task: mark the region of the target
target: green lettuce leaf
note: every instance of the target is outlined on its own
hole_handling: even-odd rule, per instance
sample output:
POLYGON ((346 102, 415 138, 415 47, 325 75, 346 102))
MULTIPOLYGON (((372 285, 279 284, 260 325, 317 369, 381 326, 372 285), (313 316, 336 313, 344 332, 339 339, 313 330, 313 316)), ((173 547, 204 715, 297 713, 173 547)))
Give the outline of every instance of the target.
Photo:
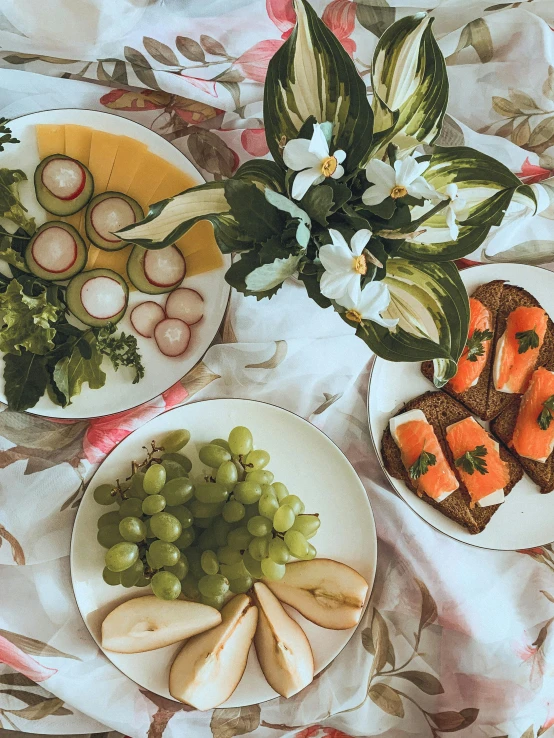
POLYGON ((12 170, 5 168, 0 168, 0 217, 6 218, 22 227, 28 234, 32 234, 36 228, 34 219, 26 216, 27 210, 22 204, 19 198, 18 187, 20 182, 28 180, 23 170, 12 170))
POLYGON ((47 387, 48 381, 48 374, 46 366, 46 357, 22 349, 18 355, 8 354, 4 357, 4 370, 3 375, 5 383, 5 389, 8 406, 12 411, 23 411, 34 407, 43 395, 47 387))
POLYGON ((20 355, 22 350, 27 350, 35 354, 44 355, 54 348, 53 340, 56 333, 55 323, 60 316, 63 310, 59 304, 55 304, 50 300, 46 288, 36 296, 31 296, 24 293, 22 285, 15 278, 0 296, 0 351, 9 354, 20 355))
POLYGON ((65 356, 56 363, 52 377, 58 391, 65 399, 63 406, 70 404, 73 397, 80 394, 84 383, 88 383, 90 389, 98 389, 104 386, 106 379, 106 374, 101 368, 103 356, 96 348, 96 337, 92 334, 84 334, 82 338, 90 348, 90 352, 81 349, 80 340, 74 346, 70 356, 65 356))

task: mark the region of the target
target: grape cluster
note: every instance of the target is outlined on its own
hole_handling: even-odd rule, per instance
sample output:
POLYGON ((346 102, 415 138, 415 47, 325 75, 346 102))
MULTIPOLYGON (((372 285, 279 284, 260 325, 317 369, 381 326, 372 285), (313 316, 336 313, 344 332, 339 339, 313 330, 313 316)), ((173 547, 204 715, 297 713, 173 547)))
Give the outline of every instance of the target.
POLYGON ((274 475, 266 468, 271 458, 266 450, 254 449, 252 433, 241 425, 232 430, 227 440, 217 439, 199 449, 199 459, 211 471, 194 485, 188 477, 193 464, 181 451, 191 438, 187 430, 172 431, 164 439, 161 448, 154 443, 143 464, 133 464, 133 475, 122 485, 102 484, 94 490, 94 500, 101 505, 119 504, 119 509, 103 514, 98 521, 98 542, 107 549, 103 577, 107 584, 127 587, 151 585, 153 593, 161 599, 171 600, 183 593, 185 598, 221 608, 229 593, 247 593, 255 579, 279 580, 284 576, 287 563, 293 558, 311 561, 317 554, 310 540, 321 524, 316 514, 304 514, 304 503, 280 482, 274 482, 274 475))

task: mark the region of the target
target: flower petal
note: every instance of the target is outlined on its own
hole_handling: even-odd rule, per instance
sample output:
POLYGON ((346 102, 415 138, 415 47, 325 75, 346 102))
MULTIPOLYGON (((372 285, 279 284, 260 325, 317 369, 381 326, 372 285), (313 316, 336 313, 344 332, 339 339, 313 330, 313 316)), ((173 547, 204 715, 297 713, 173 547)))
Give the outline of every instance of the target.
POLYGON ((333 154, 339 164, 343 163, 345 160, 346 156, 346 152, 342 150, 336 150, 333 154))
POLYGON ((370 239, 372 235, 372 231, 368 229, 362 229, 357 231, 354 235, 351 240, 350 245, 352 251, 355 256, 360 256, 370 239))
POLYGON ((320 290, 323 295, 331 299, 339 300, 339 299, 348 292, 349 284, 353 277, 357 277, 352 271, 350 275, 344 272, 338 273, 340 272, 324 272, 320 281, 320 290))
POLYGON ((283 152, 283 160, 286 166, 294 171, 300 171, 309 167, 313 167, 319 164, 320 159, 309 151, 310 141, 301 138, 289 141, 286 145, 283 152))
POLYGON ((459 231, 459 227, 457 223, 453 207, 449 206, 446 210, 445 218, 450 234, 452 240, 454 241, 458 239, 459 231))
POLYGON ((319 251, 319 258, 325 270, 332 273, 349 274, 353 272, 354 260, 352 253, 345 242, 343 246, 336 243, 331 244, 327 244, 321 247, 319 251))
POLYGON ((450 183, 444 188, 444 192, 447 197, 452 200, 457 197, 458 193, 458 187, 456 183, 450 183))
POLYGON ((367 206, 377 205, 384 201, 388 197, 390 196, 391 188, 385 185, 379 184, 374 184, 365 191, 362 196, 362 200, 367 206))
POLYGON ((321 174, 319 168, 314 167, 300 172, 295 177, 292 189, 292 197, 296 200, 301 200, 311 186, 320 182, 325 178, 321 174))
POLYGON ((344 175, 344 168, 339 163, 336 168, 334 173, 331 176, 332 179, 338 179, 344 175))
POLYGON ((372 159, 366 167, 366 176, 369 182, 388 188, 388 192, 390 192, 396 183, 396 178, 394 169, 386 163, 378 159, 372 159))
POLYGON ((412 182, 405 185, 408 193, 409 194, 415 197, 431 200, 432 199, 443 199, 436 191, 435 189, 431 187, 423 177, 418 177, 412 182))
POLYGON ((398 319, 392 319, 384 318, 379 314, 386 310, 390 303, 390 293, 387 285, 382 282, 371 282, 365 286, 360 296, 359 305, 358 309, 364 319, 373 321, 384 327, 391 328, 395 327, 398 323, 398 319))
POLYGON ((397 160, 394 165, 394 169, 396 173, 396 183, 406 187, 422 174, 429 166, 430 162, 428 161, 419 162, 412 156, 408 156, 403 159, 397 160))
POLYGON ((315 124, 314 127, 312 138, 309 145, 309 151, 317 157, 319 162, 329 156, 329 146, 324 134, 319 124, 315 124))

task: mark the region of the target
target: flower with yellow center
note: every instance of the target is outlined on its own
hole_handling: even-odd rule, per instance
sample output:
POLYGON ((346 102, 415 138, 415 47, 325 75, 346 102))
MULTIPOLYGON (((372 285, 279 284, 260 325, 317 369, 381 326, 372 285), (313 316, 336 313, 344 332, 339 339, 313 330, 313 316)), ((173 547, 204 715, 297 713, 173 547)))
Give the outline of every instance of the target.
POLYGON ((383 281, 374 281, 366 284, 362 291, 359 282, 356 292, 351 296, 347 296, 339 302, 346 310, 344 316, 347 320, 355 324, 361 324, 365 321, 371 321, 389 329, 393 329, 397 324, 399 320, 383 317, 381 314, 389 308, 390 300, 390 294, 388 286, 383 281))
POLYGON ((320 280, 320 289, 323 295, 338 302, 346 295, 354 296, 359 288, 361 276, 367 274, 368 260, 373 263, 374 259, 370 253, 364 253, 366 247, 372 236, 371 230, 363 229, 355 233, 348 245, 341 233, 331 228, 329 232, 332 242, 319 248, 319 258, 325 270, 320 280))
POLYGON ((337 150, 331 155, 329 150, 332 131, 332 125, 328 123, 314 124, 314 130, 311 140, 301 138, 292 140, 287 143, 283 152, 283 159, 286 166, 290 169, 298 173, 294 179, 292 190, 292 199, 301 200, 311 186, 319 184, 329 177, 337 179, 343 176, 344 170, 342 164, 346 157, 345 151, 337 150))
POLYGON ((372 159, 366 167, 366 176, 371 185, 362 195, 362 201, 369 206, 374 206, 379 204, 389 197, 395 200, 410 195, 419 199, 440 199, 436 192, 421 175, 429 167, 429 161, 420 161, 411 155, 401 159, 397 159, 393 166, 378 159, 372 159))

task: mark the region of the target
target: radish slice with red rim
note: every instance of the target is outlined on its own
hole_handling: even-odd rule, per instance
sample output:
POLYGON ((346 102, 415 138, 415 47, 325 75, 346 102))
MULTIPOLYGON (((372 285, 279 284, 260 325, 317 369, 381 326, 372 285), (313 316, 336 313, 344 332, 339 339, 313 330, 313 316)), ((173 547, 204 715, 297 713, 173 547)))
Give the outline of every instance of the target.
POLYGON ((125 308, 127 297, 121 284, 117 281, 109 277, 99 276, 87 280, 83 285, 80 293, 82 305, 87 314, 96 319, 108 319, 116 316, 125 308))
POLYGON ((130 205, 123 198, 117 197, 109 197, 101 201, 93 207, 91 214, 91 221, 94 228, 101 238, 110 242, 117 243, 121 240, 113 236, 114 232, 118 231, 127 226, 136 223, 136 218, 135 213, 130 205))
POLYGON ((174 318, 182 320, 189 325, 193 325, 200 321, 203 316, 204 308, 204 302, 203 298, 197 291, 187 288, 178 288, 168 295, 165 307, 165 312, 168 318, 174 318))
POLYGON ((174 357, 182 355, 186 350, 190 340, 191 332, 189 326, 181 320, 166 318, 156 325, 154 332, 154 336, 159 349, 165 356, 174 357))
POLYGON ((44 270, 51 273, 62 273, 68 271, 76 261, 78 254, 77 244, 71 234, 63 228, 54 226, 45 229, 38 235, 32 244, 31 249, 32 256, 37 264, 44 270))
POLYGON ((186 265, 185 260, 180 250, 175 246, 170 246, 157 250, 147 250, 144 257, 144 273, 148 281, 152 284, 159 287, 168 287, 179 284, 185 276, 186 272, 186 265))
POLYGON ((152 338, 154 335, 154 330, 157 324, 164 320, 165 316, 163 308, 157 303, 153 301, 146 301, 136 306, 132 311, 130 317, 131 322, 135 331, 145 338, 152 338))
POLYGON ((86 177, 85 171, 78 161, 64 157, 65 158, 54 159, 48 162, 44 167, 42 174, 42 183, 52 195, 61 200, 72 200, 79 196, 85 187, 86 177))

